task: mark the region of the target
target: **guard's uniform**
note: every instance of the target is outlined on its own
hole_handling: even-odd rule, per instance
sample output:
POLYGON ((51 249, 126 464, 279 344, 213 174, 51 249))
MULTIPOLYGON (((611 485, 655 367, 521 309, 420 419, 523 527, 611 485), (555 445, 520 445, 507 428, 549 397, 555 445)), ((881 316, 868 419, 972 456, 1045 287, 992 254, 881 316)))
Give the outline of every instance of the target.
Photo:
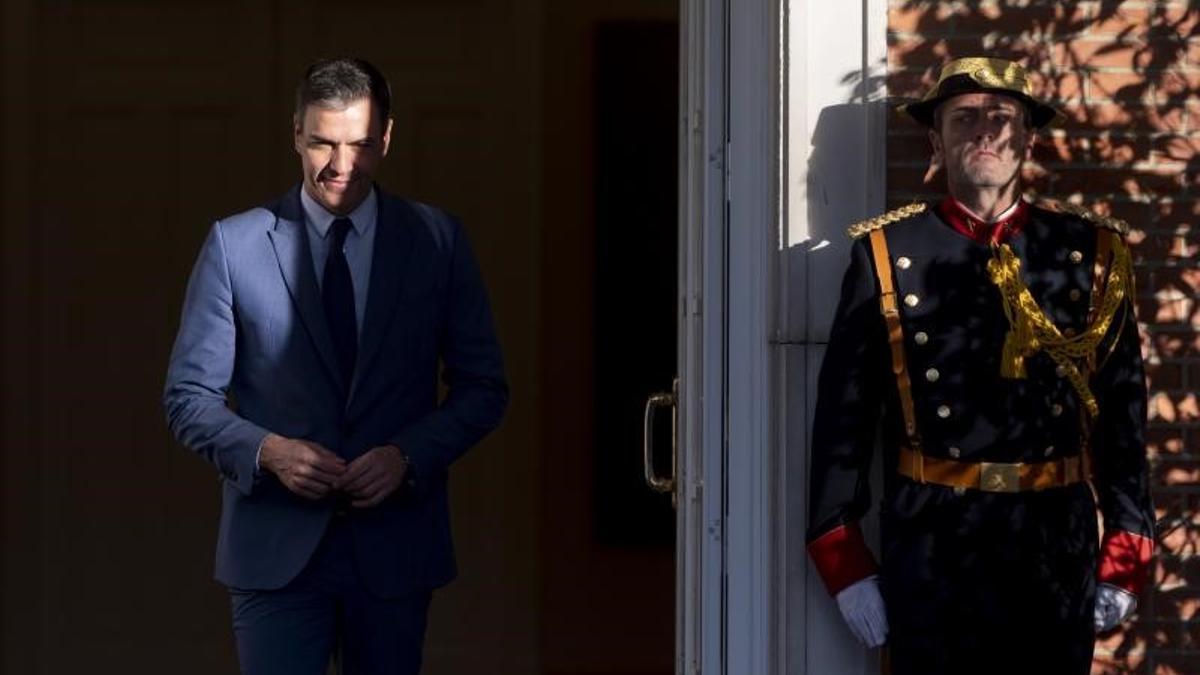
POLYGON ((1053 211, 1022 203, 994 230, 1009 252, 973 232, 981 227, 950 199, 940 204, 917 204, 851 228, 855 241, 820 376, 812 449, 809 551, 832 594, 878 571, 890 629, 888 644, 894 673, 1052 673, 1062 675, 1089 673, 1094 641, 1092 611, 1098 579, 1137 593, 1144 582, 1152 548, 1153 513, 1148 493, 1144 437, 1146 397, 1128 258, 1116 221, 1080 211, 1053 211), (878 569, 855 524, 869 508, 868 467, 879 428, 882 433, 885 478, 881 505, 882 567, 878 569), (889 323, 881 309, 882 279, 894 288, 894 320, 889 323), (1099 542, 1090 477, 1103 516, 1104 538, 1099 542))

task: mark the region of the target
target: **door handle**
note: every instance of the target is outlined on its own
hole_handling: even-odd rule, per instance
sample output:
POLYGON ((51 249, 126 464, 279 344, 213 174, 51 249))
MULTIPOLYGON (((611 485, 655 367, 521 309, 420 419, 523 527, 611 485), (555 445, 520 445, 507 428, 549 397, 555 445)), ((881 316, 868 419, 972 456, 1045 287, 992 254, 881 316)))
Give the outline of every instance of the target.
POLYGON ((671 392, 656 393, 648 398, 644 409, 643 440, 643 454, 645 479, 650 488, 661 493, 674 493, 676 484, 677 446, 677 408, 678 378, 676 378, 671 392), (669 477, 659 477, 654 466, 654 423, 656 410, 665 407, 671 408, 671 464, 669 477))

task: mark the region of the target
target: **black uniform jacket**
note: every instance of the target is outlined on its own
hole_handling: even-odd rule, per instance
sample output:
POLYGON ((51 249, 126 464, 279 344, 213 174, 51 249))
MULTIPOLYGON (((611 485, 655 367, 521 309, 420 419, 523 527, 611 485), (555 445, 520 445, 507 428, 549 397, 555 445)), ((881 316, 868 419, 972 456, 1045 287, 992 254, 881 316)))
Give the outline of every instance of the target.
MULTIPOLYGON (((1146 576, 1153 526, 1144 443, 1146 393, 1136 318, 1128 298, 1099 347, 1098 367, 1089 384, 1100 408, 1090 434, 1094 489, 1103 518, 1104 545, 1098 544, 1093 494, 1086 483, 1016 494, 989 493, 918 483, 897 473, 899 449, 907 444, 869 237, 855 240, 820 375, 812 444, 809 551, 832 594, 877 570, 855 524, 869 508, 868 469, 878 436, 882 435, 884 478, 881 512, 884 593, 894 637, 903 637, 906 625, 917 631, 955 630, 974 619, 954 608, 968 604, 1004 623, 1038 611, 1039 603, 1083 634, 1088 631, 1095 577, 1137 592, 1146 576)), ((1033 463, 1084 453, 1081 398, 1048 354, 1039 352, 1026 360, 1026 379, 1001 377, 1001 354, 1009 324, 999 292, 986 271, 994 250, 954 230, 931 204, 922 213, 885 225, 918 429, 925 455, 965 462, 1033 463)), ((1080 332, 1087 325, 1098 233, 1113 234, 1093 219, 1026 205, 1023 229, 1008 241, 1021 262, 1021 275, 1038 305, 1060 330, 1080 332)))

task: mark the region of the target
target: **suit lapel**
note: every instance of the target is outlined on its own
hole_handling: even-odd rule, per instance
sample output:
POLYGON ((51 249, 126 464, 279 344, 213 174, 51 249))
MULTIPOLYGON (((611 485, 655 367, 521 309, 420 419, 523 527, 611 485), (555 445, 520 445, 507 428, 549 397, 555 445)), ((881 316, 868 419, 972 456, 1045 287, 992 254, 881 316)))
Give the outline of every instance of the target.
POLYGON ((345 386, 337 362, 315 275, 311 250, 309 246, 299 194, 298 186, 284 198, 278 207, 276 226, 268 232, 273 245, 279 266, 290 295, 328 373, 338 387, 343 391, 345 386))
POLYGON ((350 390, 350 401, 352 401, 382 344, 396 307, 401 288, 401 281, 408 271, 408 260, 413 244, 414 228, 420 225, 417 214, 401 200, 390 197, 377 188, 379 209, 365 313, 354 378, 350 390))

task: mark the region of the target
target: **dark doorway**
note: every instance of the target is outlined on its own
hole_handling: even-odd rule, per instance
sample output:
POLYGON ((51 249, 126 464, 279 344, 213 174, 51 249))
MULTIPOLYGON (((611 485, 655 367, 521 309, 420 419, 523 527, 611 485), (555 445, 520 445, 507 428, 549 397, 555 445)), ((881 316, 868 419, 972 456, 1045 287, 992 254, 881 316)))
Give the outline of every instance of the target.
MULTIPOLYGON (((596 216, 595 241, 595 482, 597 536, 604 545, 672 547, 674 539, 674 515, 669 496, 651 492, 642 478, 643 407, 650 394, 669 388, 676 369, 677 191, 678 25, 665 22, 612 22, 599 25, 596 36, 595 116, 596 216)), ((656 424, 656 462, 669 462, 670 424, 656 424)))

